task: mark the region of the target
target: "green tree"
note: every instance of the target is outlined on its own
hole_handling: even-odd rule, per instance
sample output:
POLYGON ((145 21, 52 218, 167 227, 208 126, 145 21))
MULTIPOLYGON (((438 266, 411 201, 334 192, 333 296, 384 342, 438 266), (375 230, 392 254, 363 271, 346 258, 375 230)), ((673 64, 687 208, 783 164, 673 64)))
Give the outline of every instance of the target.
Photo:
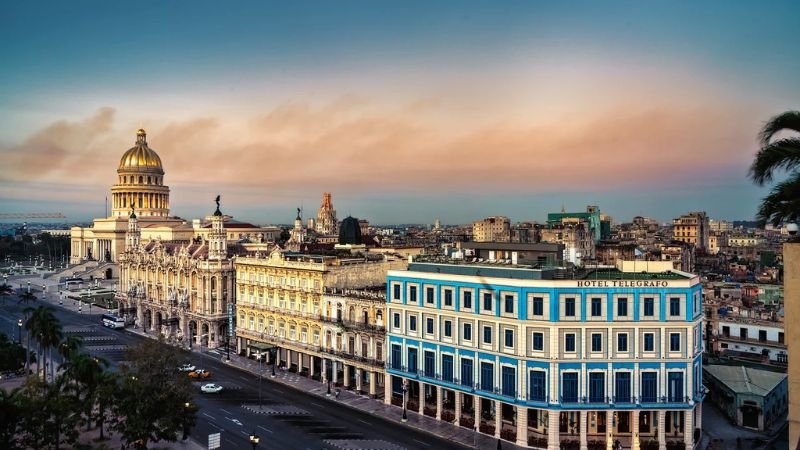
POLYGON ((191 383, 186 375, 175 370, 179 365, 186 361, 186 352, 165 344, 162 340, 157 341, 147 340, 129 349, 126 356, 130 363, 121 367, 119 386, 116 390, 112 411, 115 416, 121 418, 111 427, 121 434, 126 443, 140 449, 146 449, 149 443, 163 441, 175 442, 179 437, 187 421, 189 427, 194 425, 196 409, 187 410, 185 404, 191 401, 192 395, 191 383))
POLYGON ((64 377, 59 377, 52 383, 46 383, 37 377, 29 377, 18 394, 19 413, 18 431, 17 436, 23 447, 37 449, 53 445, 57 450, 61 443, 74 444, 78 437, 78 426, 80 418, 78 401, 75 396, 64 389, 64 377))
POLYGON ((759 134, 760 148, 750 168, 749 175, 753 182, 760 186, 772 181, 777 171, 785 171, 789 173, 787 179, 777 183, 766 197, 761 200, 756 219, 762 227, 769 222, 775 227, 787 221, 800 221, 800 136, 793 134, 789 136, 776 139, 776 135, 782 132, 800 133, 800 111, 788 111, 771 118, 764 126, 759 134))
POLYGON ((19 388, 9 392, 4 389, 0 389, 0 448, 12 450, 17 448, 15 436, 17 432, 17 426, 19 421, 20 413, 18 398, 19 388))
POLYGON ((0 371, 19 370, 22 366, 25 360, 25 349, 19 344, 10 340, 5 334, 0 334, 0 371))
POLYGON ((36 308, 26 308, 25 311, 29 315, 25 325, 26 330, 37 340, 39 348, 39 357, 45 380, 47 380, 47 353, 61 342, 63 336, 61 324, 55 316, 52 307, 40 306, 36 308))

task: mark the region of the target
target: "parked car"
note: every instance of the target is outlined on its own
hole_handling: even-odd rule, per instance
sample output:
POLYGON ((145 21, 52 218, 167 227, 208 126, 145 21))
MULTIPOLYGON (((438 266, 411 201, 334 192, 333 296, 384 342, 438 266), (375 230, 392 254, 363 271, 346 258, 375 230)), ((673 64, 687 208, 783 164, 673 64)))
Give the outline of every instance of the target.
POLYGON ((194 365, 188 364, 182 364, 178 369, 179 371, 184 372, 191 372, 196 370, 196 368, 194 365))
POLYGON ((223 390, 222 386, 211 383, 201 386, 201 392, 206 393, 218 393, 223 390))
POLYGON ((202 369, 198 369, 188 373, 189 378, 194 378, 203 379, 208 378, 211 374, 207 371, 202 369))

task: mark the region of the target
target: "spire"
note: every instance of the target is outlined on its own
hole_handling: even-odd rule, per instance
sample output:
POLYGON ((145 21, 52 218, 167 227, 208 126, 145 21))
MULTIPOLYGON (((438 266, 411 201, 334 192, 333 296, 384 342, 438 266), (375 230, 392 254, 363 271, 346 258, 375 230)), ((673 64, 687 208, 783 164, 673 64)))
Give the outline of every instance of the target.
POLYGON ((220 195, 217 195, 216 200, 215 198, 216 205, 216 209, 214 213, 212 214, 215 216, 222 216, 222 214, 220 210, 220 195))
POLYGON ((144 129, 140 127, 137 131, 137 137, 136 144, 140 144, 145 145, 147 144, 146 139, 146 133, 144 129))
POLYGON ((131 212, 129 216, 130 219, 136 219, 137 217, 135 213, 135 209, 134 205, 131 205, 131 212))
POLYGON ((564 202, 562 201, 561 213, 566 213, 564 202))

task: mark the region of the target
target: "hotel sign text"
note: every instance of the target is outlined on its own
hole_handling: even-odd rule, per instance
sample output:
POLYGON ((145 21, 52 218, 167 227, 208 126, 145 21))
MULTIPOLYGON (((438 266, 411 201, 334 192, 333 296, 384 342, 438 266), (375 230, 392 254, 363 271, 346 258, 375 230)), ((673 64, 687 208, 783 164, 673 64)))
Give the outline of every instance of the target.
POLYGON ((667 281, 659 280, 582 280, 577 282, 577 287, 582 288, 664 288, 669 287, 669 283, 667 281))

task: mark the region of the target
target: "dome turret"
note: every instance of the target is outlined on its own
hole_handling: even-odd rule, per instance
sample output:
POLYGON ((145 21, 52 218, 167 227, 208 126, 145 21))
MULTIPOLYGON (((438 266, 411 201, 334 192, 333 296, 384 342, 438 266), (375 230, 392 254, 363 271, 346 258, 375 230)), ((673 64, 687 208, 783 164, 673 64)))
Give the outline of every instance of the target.
POLYGON ((145 130, 140 128, 137 132, 137 137, 135 146, 126 151, 123 155, 120 161, 118 172, 128 172, 132 171, 141 172, 153 172, 164 175, 164 173, 161 160, 157 153, 147 145, 145 130))

